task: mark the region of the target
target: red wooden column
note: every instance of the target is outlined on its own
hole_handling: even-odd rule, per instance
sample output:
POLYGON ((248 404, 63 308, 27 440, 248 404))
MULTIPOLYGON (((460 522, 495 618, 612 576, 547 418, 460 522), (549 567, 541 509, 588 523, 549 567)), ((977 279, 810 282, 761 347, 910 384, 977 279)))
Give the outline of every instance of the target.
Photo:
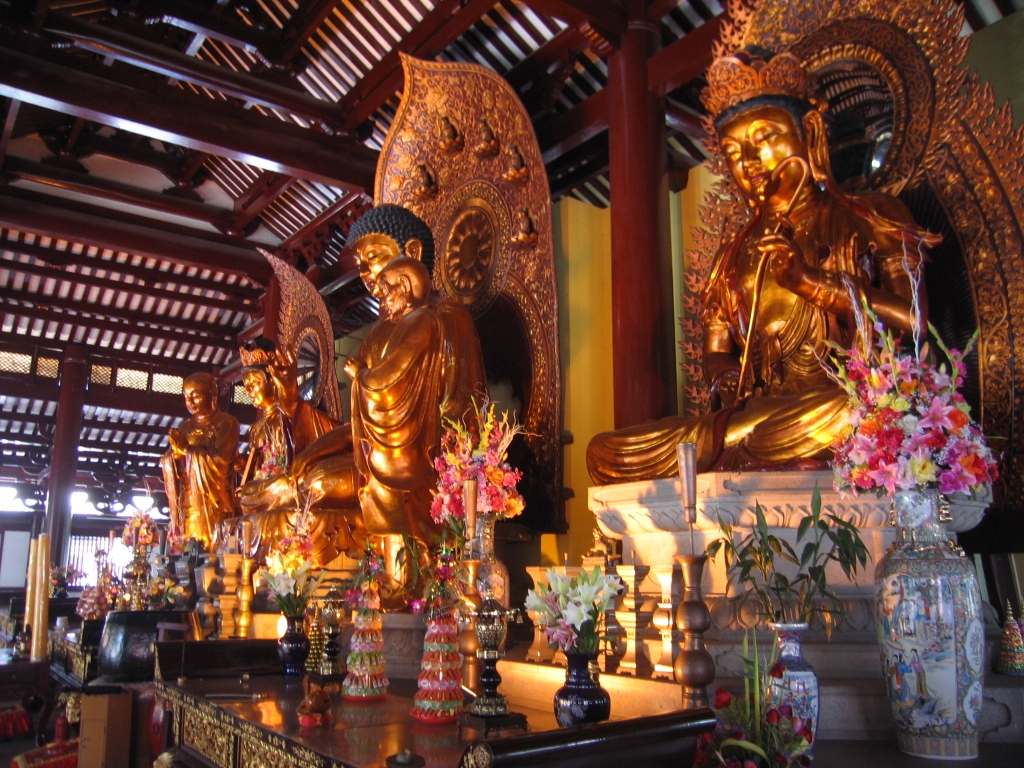
POLYGON ((648 85, 648 60, 661 46, 656 25, 647 18, 646 0, 629 0, 629 27, 620 37, 620 50, 609 56, 609 158, 610 162, 614 398, 616 429, 670 414, 674 403, 674 361, 671 317, 665 316, 666 297, 671 308, 671 267, 669 261, 667 188, 663 186, 666 170, 666 146, 664 100, 652 93, 648 85))
POLYGON ((88 350, 82 346, 68 345, 61 367, 59 395, 53 444, 51 455, 45 522, 45 532, 50 535, 50 553, 51 563, 62 565, 70 538, 71 518, 70 495, 74 488, 77 474, 77 452, 83 420, 83 406, 89 375, 88 350))

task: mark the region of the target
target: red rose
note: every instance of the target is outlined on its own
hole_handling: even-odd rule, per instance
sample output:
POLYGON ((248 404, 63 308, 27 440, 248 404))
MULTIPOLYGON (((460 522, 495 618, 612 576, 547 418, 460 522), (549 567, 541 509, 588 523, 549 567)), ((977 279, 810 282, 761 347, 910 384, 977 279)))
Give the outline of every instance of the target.
POLYGON ((809 725, 805 725, 801 730, 797 731, 797 735, 803 737, 809 744, 813 742, 813 734, 809 725))
POLYGON ((800 755, 798 759, 799 764, 805 768, 810 768, 812 762, 810 758, 806 755, 800 755))
POLYGON ((781 679, 784 675, 784 669, 781 663, 778 662, 772 666, 769 672, 769 675, 774 678, 778 678, 781 679))
POLYGON ((780 715, 779 710, 775 708, 770 708, 766 714, 766 722, 769 724, 774 725, 778 723, 780 715))
POLYGON ((714 709, 720 709, 728 707, 731 703, 732 697, 731 693, 721 688, 717 688, 715 692, 714 709))
POLYGON ((778 765, 784 766, 788 764, 788 759, 780 752, 776 752, 773 758, 774 762, 778 765))

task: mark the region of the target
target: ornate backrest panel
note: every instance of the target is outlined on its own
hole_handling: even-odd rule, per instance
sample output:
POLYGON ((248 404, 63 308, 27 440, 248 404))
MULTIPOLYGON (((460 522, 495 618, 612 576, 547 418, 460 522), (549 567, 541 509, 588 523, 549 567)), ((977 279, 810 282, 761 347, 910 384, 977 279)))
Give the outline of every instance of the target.
POLYGON ((276 334, 272 339, 281 347, 288 350, 296 357, 301 395, 304 399, 337 420, 343 419, 342 408, 335 367, 334 337, 329 314, 322 297, 308 278, 282 260, 264 252, 273 269, 278 311, 276 319, 276 334))
POLYGON ((557 302, 549 191, 544 165, 531 122, 516 93, 504 79, 484 67, 470 64, 426 62, 402 55, 405 82, 402 100, 381 152, 375 183, 375 204, 390 203, 407 206, 430 226, 436 237, 435 285, 446 295, 464 303, 476 320, 489 378, 510 378, 521 408, 535 476, 542 483, 547 500, 556 500, 553 518, 532 521, 546 527, 561 525, 561 388, 557 318, 557 302))
MULTIPOLYGON (((997 111, 992 92, 961 68, 970 40, 957 36, 963 24, 963 9, 952 0, 857 0, 837 3, 832 0, 765 0, 753 6, 733 0, 718 53, 748 45, 797 55, 817 78, 829 103, 831 156, 838 177, 850 191, 877 189, 900 195, 923 224, 945 231, 953 239, 932 253, 934 272, 968 284, 974 313, 946 313, 940 327, 949 343, 960 344, 977 326, 981 333, 968 394, 973 390, 980 412, 978 417, 996 452, 1003 452, 1001 504, 987 523, 1005 528, 1010 518, 1000 519, 1024 492, 1024 369, 1014 361, 1024 361, 1024 130, 1014 131, 1008 105, 997 111)), ((699 382, 701 338, 693 297, 728 226, 737 226, 728 213, 737 212, 731 179, 722 178, 715 198, 705 202, 707 231, 699 238, 699 252, 689 255, 688 295, 688 373, 698 380, 687 393, 698 408, 707 391, 699 382)), ((716 143, 712 142, 712 169, 727 177, 716 143)), ((932 314, 938 319, 945 308, 933 305, 932 314)), ((1024 540, 1024 529, 1015 531, 1024 540)))

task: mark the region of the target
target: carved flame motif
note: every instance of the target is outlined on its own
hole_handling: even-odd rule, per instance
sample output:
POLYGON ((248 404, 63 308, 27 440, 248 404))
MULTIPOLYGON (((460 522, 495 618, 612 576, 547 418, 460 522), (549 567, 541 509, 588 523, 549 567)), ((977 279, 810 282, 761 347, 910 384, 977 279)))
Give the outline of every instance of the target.
POLYGON ((453 287, 462 295, 472 294, 479 286, 491 267, 494 253, 494 225, 491 218, 482 207, 473 206, 465 209, 460 213, 451 229, 444 257, 446 261, 446 269, 453 287))

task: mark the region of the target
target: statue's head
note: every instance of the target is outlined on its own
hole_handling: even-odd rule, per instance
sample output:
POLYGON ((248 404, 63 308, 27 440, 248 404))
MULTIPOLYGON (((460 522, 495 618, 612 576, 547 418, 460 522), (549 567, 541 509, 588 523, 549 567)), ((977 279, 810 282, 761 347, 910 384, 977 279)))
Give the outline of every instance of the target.
POLYGON ((242 378, 243 386, 253 403, 257 407, 266 407, 276 402, 276 395, 268 367, 274 362, 276 354, 276 345, 270 340, 261 337, 248 342, 238 350, 242 364, 242 378))
POLYGON ((183 383, 183 394, 186 406, 191 415, 201 418, 208 417, 217 411, 217 404, 218 388, 216 380, 210 373, 200 372, 188 376, 183 383))
POLYGON ((385 265, 393 259, 404 256, 421 261, 426 267, 429 274, 433 267, 435 249, 433 235, 425 222, 409 210, 401 206, 385 204, 374 207, 352 225, 349 235, 349 242, 356 254, 361 277, 368 290, 375 297, 382 299, 377 283, 378 275, 385 265))
POLYGON ((378 274, 377 283, 381 291, 383 308, 391 321, 398 321, 413 310, 426 304, 432 289, 430 274, 423 263, 410 257, 398 257, 390 261, 378 274))
POLYGON ((712 115, 722 153, 733 177, 750 204, 773 210, 784 210, 801 187, 808 188, 812 179, 804 179, 806 167, 815 181, 831 182, 831 175, 823 116, 824 104, 814 96, 811 82, 796 57, 787 53, 773 56, 766 52, 750 53, 742 51, 715 60, 707 72, 708 85, 703 94, 703 102, 712 115), (785 161, 797 157, 804 162, 785 161))

